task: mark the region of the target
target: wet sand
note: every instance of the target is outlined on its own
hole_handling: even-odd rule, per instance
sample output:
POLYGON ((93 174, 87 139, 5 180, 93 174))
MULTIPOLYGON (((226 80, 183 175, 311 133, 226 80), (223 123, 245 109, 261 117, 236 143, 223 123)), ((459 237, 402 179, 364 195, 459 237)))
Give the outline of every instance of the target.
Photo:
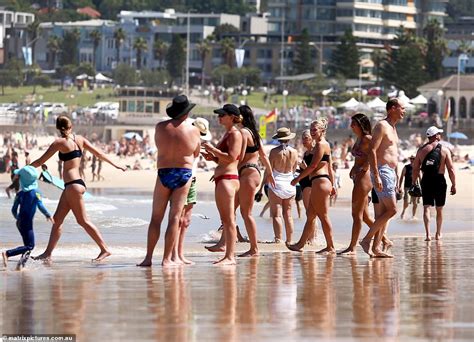
POLYGON ((323 257, 311 252, 297 253, 269 253, 260 257, 240 260, 238 267, 215 267, 209 264, 213 256, 206 255, 195 256, 196 265, 192 267, 163 268, 159 267, 144 269, 135 267, 132 260, 125 258, 100 265, 62 259, 48 266, 33 261, 23 272, 7 271, 0 272, 0 290, 3 316, 0 322, 0 333, 47 334, 76 334, 79 341, 206 340, 233 341, 250 339, 255 340, 313 340, 319 338, 330 340, 345 340, 382 338, 386 340, 472 339, 474 332, 474 303, 471 298, 473 273, 471 262, 473 235, 467 234, 460 237, 450 237, 441 242, 425 243, 416 238, 396 238, 395 259, 369 259, 361 253, 355 257, 323 257))

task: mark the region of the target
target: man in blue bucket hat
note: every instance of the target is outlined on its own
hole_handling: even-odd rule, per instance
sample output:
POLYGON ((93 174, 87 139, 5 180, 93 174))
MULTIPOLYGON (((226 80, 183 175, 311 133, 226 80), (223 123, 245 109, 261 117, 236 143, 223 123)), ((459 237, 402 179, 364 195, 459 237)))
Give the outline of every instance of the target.
POLYGON ((17 255, 22 255, 16 269, 21 269, 28 259, 31 252, 35 246, 35 242, 33 228, 33 220, 37 207, 44 214, 49 221, 53 223, 53 219, 48 211, 44 206, 40 194, 37 190, 38 186, 38 173, 34 167, 28 165, 20 169, 15 170, 13 174, 18 175, 21 189, 16 195, 12 209, 12 213, 17 221, 17 227, 22 237, 24 245, 7 251, 2 253, 4 267, 8 266, 7 265, 8 258, 17 255))

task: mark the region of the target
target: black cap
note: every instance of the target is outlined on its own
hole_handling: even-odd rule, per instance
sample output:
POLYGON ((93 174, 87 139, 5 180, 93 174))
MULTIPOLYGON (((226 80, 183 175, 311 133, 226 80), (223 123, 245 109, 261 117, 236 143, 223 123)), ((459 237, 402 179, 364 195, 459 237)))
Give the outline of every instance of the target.
POLYGON ((168 116, 174 119, 176 119, 188 113, 192 110, 196 104, 192 103, 189 102, 188 98, 184 95, 179 95, 174 98, 173 99, 172 103, 168 105, 167 109, 166 107, 166 112, 168 116))
POLYGON ((232 104, 225 104, 223 107, 215 110, 214 111, 215 114, 225 114, 237 116, 240 116, 240 112, 237 106, 236 106, 232 104))

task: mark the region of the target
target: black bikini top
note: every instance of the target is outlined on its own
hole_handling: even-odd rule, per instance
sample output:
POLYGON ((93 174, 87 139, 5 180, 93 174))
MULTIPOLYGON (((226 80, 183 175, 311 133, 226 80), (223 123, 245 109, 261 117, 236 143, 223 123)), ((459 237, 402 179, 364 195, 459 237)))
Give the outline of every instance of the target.
POLYGON ((78 148, 78 149, 65 153, 63 153, 59 151, 58 155, 60 160, 64 162, 67 161, 77 158, 81 158, 82 156, 82 151, 80 150, 78 145, 75 140, 75 136, 74 135, 73 140, 74 142, 78 148))
POLYGON ((245 155, 246 154, 254 153, 259 151, 259 146, 257 146, 254 135, 251 130, 248 129, 248 130, 252 136, 253 142, 254 142, 254 146, 248 146, 248 144, 245 151, 245 155))
POLYGON ((321 162, 329 162, 330 160, 330 155, 328 154, 324 154, 321 159, 321 162))

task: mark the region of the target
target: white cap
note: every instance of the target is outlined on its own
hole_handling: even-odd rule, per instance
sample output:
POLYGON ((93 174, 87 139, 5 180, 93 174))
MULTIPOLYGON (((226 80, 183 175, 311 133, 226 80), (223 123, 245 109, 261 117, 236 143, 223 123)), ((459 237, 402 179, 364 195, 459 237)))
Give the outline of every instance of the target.
POLYGON ((426 132, 426 136, 429 138, 430 137, 435 136, 435 135, 443 132, 443 130, 435 126, 432 126, 428 128, 426 132))

